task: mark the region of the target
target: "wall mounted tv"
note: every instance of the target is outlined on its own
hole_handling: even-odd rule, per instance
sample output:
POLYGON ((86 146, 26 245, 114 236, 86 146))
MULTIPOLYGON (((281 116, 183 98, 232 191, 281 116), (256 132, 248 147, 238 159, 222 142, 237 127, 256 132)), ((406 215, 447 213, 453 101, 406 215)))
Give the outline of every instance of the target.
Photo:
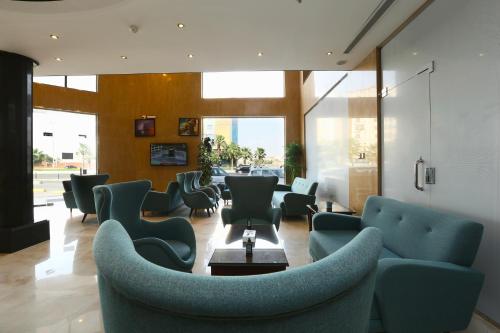
POLYGON ((150 164, 153 166, 187 166, 187 143, 152 143, 150 149, 150 164))

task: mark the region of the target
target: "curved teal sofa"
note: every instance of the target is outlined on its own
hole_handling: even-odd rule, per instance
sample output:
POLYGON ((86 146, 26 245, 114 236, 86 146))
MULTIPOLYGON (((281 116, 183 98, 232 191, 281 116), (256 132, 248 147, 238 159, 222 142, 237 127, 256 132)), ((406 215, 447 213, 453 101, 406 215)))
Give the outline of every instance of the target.
POLYGON ((147 194, 141 209, 144 211, 150 211, 164 213, 169 213, 180 207, 183 203, 179 188, 179 183, 175 181, 173 182, 169 182, 167 188, 165 192, 154 191, 150 190, 147 194))
POLYGON ((313 221, 314 230, 310 234, 310 253, 314 260, 319 260, 339 250, 366 228, 375 227, 382 231, 383 239, 383 248, 379 259, 375 295, 372 308, 370 332, 391 332, 422 333, 456 331, 467 329, 484 280, 484 275, 470 267, 473 262, 481 240, 483 229, 481 224, 426 208, 383 197, 374 196, 367 199, 362 217, 357 217, 331 213, 319 213, 314 216, 313 221))
POLYGON ((137 252, 144 258, 157 265, 187 272, 191 272, 196 256, 196 241, 193 228, 187 219, 180 217, 175 217, 157 222, 148 222, 140 218, 140 210, 144 199, 151 187, 151 182, 147 180, 129 182, 98 186, 93 189, 95 198, 98 220, 100 224, 110 219, 114 219, 120 221, 134 245, 137 252))
POLYGON ((276 273, 250 276, 220 277, 192 275, 163 268, 149 262, 136 253, 133 242, 119 221, 109 220, 101 225, 95 237, 93 251, 97 268, 100 301, 105 331, 109 333, 169 332, 174 333, 187 332, 222 333, 226 332, 251 333, 289 333, 302 332, 355 333, 366 332, 374 285, 377 260, 381 247, 381 234, 376 228, 367 228, 342 249, 324 259, 305 266, 276 273))

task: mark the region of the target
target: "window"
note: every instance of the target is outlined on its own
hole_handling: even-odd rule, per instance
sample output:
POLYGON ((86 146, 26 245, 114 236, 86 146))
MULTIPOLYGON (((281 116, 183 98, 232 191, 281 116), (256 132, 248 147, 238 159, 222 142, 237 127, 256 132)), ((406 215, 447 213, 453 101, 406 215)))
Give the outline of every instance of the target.
POLYGON ((33 82, 69 88, 80 90, 93 92, 97 92, 97 75, 91 75, 89 76, 38 76, 33 78, 33 82))
POLYGON ((202 95, 204 99, 227 98, 281 98, 285 97, 284 71, 253 71, 251 72, 207 72, 202 74, 202 95))
POLYGON ((95 92, 97 91, 97 79, 95 75, 91 75, 93 76, 67 76, 67 88, 71 88, 81 90, 95 92))
POLYGON ((37 82, 38 83, 52 85, 56 86, 65 87, 65 76, 39 76, 33 78, 33 82, 37 82))

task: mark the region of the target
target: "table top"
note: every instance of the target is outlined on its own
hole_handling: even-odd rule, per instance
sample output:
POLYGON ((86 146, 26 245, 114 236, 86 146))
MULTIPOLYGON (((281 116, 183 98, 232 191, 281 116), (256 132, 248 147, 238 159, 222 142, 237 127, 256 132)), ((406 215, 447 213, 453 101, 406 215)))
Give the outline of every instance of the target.
POLYGON ((238 266, 242 264, 250 266, 263 266, 282 265, 289 266, 284 249, 254 249, 252 256, 246 256, 246 251, 243 249, 216 249, 207 266, 238 266))
POLYGON ((239 265, 243 264, 252 266, 253 265, 284 265, 289 266, 284 249, 284 241, 280 238, 274 225, 253 225, 251 229, 256 231, 256 239, 252 256, 247 257, 242 238, 243 233, 247 226, 240 224, 231 224, 224 227, 224 233, 214 241, 214 246, 215 250, 207 266, 219 265, 224 266, 239 265))
MULTIPOLYGON (((355 211, 345 207, 336 202, 333 202, 331 212, 338 213, 346 213, 353 214, 356 212, 355 211)), ((318 202, 314 205, 307 205, 308 208, 312 210, 316 213, 321 212, 327 212, 326 203, 326 201, 321 201, 319 202, 318 202)))
MULTIPOLYGON (((253 225, 251 229, 256 231, 256 240, 254 249, 284 249, 284 244, 283 240, 279 238, 277 231, 274 225, 269 224, 269 225, 253 225)), ((238 224, 229 224, 224 227, 224 232, 219 238, 215 239, 214 246, 215 249, 244 249, 242 238, 243 233, 246 228, 246 225, 238 224)))

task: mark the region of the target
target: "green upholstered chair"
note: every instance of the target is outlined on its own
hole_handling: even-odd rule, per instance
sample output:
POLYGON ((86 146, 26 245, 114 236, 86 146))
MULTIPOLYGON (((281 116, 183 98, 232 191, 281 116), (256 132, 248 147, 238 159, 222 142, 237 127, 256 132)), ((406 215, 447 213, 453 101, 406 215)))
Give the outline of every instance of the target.
POLYGON ((76 202, 72 189, 70 180, 65 180, 67 181, 62 181, 63 189, 64 187, 63 197, 65 204, 68 209, 70 209, 70 214, 72 211, 72 209, 77 208, 76 202))
POLYGON ((307 210, 306 206, 314 204, 316 199, 315 194, 318 186, 318 182, 313 182, 303 178, 296 177, 291 186, 287 185, 278 184, 273 195, 273 206, 282 208, 282 216, 307 215, 307 210))
POLYGON ((194 177, 194 173, 190 172, 180 173, 176 175, 177 180, 179 184, 179 189, 183 200, 186 205, 191 209, 189 216, 191 217, 193 213, 200 209, 205 210, 210 217, 210 209, 214 210, 215 204, 215 200, 211 198, 205 193, 201 191, 193 191, 192 186, 194 177))
POLYGON ((132 240, 136 250, 142 257, 157 265, 181 271, 190 272, 194 264, 196 253, 196 241, 192 226, 185 218, 179 217, 170 218, 160 222, 150 222, 140 219, 140 210, 144 199, 151 187, 151 182, 147 180, 137 181, 98 186, 94 190, 98 219, 100 224, 110 219, 118 221, 125 229, 132 240))
POLYGON ((106 183, 109 178, 109 174, 87 175, 77 175, 71 174, 71 185, 73 193, 78 209, 84 214, 83 218, 81 222, 84 222, 88 214, 96 214, 94 196, 92 190, 94 186, 102 185, 106 183))
POLYGON ((139 256, 134 248, 134 244, 120 223, 113 220, 109 220, 100 226, 95 237, 93 252, 96 261, 100 299, 104 328, 106 333, 175 332, 193 332, 216 333, 232 332, 245 333, 299 333, 307 332, 324 333, 355 333, 366 332, 373 292, 377 261, 381 246, 381 232, 375 228, 367 228, 342 249, 324 259, 308 265, 276 273, 245 276, 211 276, 188 274, 157 266, 139 256))
POLYGON ((483 274, 471 268, 482 236, 483 228, 481 224, 426 208, 413 205, 382 197, 373 196, 367 200, 362 217, 357 217, 331 213, 318 213, 313 218, 314 231, 310 233, 310 253, 314 260, 319 260, 337 251, 367 227, 378 227, 382 232, 384 242, 379 261, 375 293, 371 316, 370 332, 398 332, 419 333, 457 331, 466 329, 473 313, 484 279, 483 274))
POLYGON ((169 213, 173 211, 182 205, 183 201, 179 189, 179 183, 175 181, 176 182, 169 182, 167 188, 165 192, 154 191, 150 190, 147 194, 142 207, 142 211, 149 211, 165 213, 169 213))
POLYGON ((224 224, 247 224, 248 220, 252 225, 259 224, 275 224, 277 230, 279 228, 281 217, 281 208, 271 208, 271 202, 274 189, 278 181, 278 177, 274 176, 225 176, 225 182, 229 189, 232 200, 232 208, 222 208, 221 216, 224 224))
POLYGON ((200 184, 200 180, 202 175, 202 171, 192 171, 193 175, 194 173, 193 180, 193 190, 196 191, 201 191, 205 193, 212 199, 215 201, 215 206, 217 207, 218 206, 218 202, 220 198, 220 191, 217 186, 213 185, 214 186, 201 186, 200 184))

